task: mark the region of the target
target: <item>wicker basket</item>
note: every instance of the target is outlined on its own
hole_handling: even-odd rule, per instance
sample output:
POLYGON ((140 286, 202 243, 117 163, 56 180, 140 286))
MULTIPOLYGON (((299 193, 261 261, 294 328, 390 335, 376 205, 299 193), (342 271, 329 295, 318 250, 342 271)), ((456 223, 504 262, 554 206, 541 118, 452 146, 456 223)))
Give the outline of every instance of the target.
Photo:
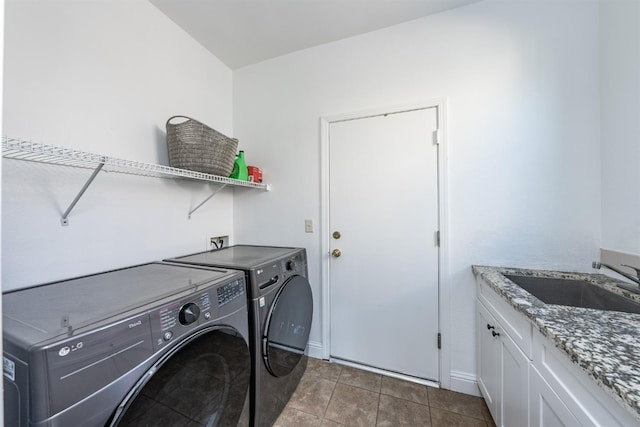
POLYGON ((169 164, 172 167, 228 177, 232 170, 238 145, 238 140, 230 138, 198 121, 185 116, 173 116, 167 120, 166 127, 169 164), (188 120, 178 123, 169 123, 175 118, 183 118, 188 120))

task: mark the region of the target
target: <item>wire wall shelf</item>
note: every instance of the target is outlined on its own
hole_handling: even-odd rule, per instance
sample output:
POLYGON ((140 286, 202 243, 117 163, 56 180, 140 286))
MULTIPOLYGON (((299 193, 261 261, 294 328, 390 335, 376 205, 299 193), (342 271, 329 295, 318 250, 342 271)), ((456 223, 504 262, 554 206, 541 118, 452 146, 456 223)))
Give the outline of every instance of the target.
POLYGON ((68 215, 100 171, 112 172, 159 178, 177 178, 212 183, 221 185, 213 194, 189 212, 189 219, 192 214, 226 186, 251 188, 266 191, 270 190, 270 185, 239 180, 193 171, 175 168, 167 166, 128 160, 67 148, 2 136, 2 156, 5 158, 57 165, 93 169, 93 173, 61 218, 62 225, 68 225, 68 215))
POLYGON ((2 156, 7 158, 67 166, 95 169, 99 164, 103 164, 103 170, 114 172, 162 178, 181 178, 225 184, 236 186, 268 190, 268 186, 265 184, 239 180, 166 166, 122 159, 83 151, 5 137, 2 139, 2 156))

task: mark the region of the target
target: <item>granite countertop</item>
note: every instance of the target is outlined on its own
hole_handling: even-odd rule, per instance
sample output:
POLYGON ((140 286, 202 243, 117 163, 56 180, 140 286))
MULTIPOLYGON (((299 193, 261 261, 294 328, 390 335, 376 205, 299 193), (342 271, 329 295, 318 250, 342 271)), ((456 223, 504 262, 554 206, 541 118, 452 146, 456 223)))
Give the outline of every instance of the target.
POLYGON ((474 274, 480 277, 519 312, 526 316, 533 325, 558 348, 566 353, 572 361, 595 380, 597 384, 630 412, 636 419, 640 420, 640 314, 632 314, 620 312, 546 304, 503 276, 503 274, 583 280, 634 300, 640 303, 640 296, 618 288, 616 283, 626 283, 602 274, 594 274, 479 266, 472 266, 474 274))

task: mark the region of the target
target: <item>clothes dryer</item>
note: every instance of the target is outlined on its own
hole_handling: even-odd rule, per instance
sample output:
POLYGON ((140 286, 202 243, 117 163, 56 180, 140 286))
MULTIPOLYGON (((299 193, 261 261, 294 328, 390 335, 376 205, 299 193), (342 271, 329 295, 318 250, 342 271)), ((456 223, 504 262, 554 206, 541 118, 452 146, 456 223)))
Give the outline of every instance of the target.
POLYGON ((307 360, 307 348, 313 312, 312 292, 307 277, 307 265, 306 250, 302 248, 238 245, 175 258, 165 261, 242 270, 247 281, 249 302, 250 344, 252 359, 251 404, 252 426, 269 426, 274 423, 295 390, 306 368, 307 360))
POLYGON ((3 293, 4 371, 4 421, 6 426, 130 426, 152 425, 226 426, 249 425, 250 358, 245 283, 244 275, 237 271, 161 263, 150 263, 143 265, 3 293))

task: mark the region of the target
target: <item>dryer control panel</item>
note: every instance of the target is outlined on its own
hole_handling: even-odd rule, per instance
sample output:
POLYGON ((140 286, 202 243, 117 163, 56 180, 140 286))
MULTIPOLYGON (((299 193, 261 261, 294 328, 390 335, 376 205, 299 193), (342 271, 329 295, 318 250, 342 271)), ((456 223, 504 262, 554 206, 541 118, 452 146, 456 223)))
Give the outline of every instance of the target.
POLYGON ((281 258, 257 266, 247 270, 247 277, 250 288, 249 295, 251 299, 259 298, 268 293, 278 284, 280 284, 292 276, 296 275, 300 275, 307 278, 307 268, 306 251, 302 248, 289 253, 281 258))
POLYGON ((304 252, 300 252, 287 259, 281 261, 281 267, 284 272, 288 273, 287 276, 289 276, 292 274, 298 274, 302 275, 306 277, 306 260, 304 252))

